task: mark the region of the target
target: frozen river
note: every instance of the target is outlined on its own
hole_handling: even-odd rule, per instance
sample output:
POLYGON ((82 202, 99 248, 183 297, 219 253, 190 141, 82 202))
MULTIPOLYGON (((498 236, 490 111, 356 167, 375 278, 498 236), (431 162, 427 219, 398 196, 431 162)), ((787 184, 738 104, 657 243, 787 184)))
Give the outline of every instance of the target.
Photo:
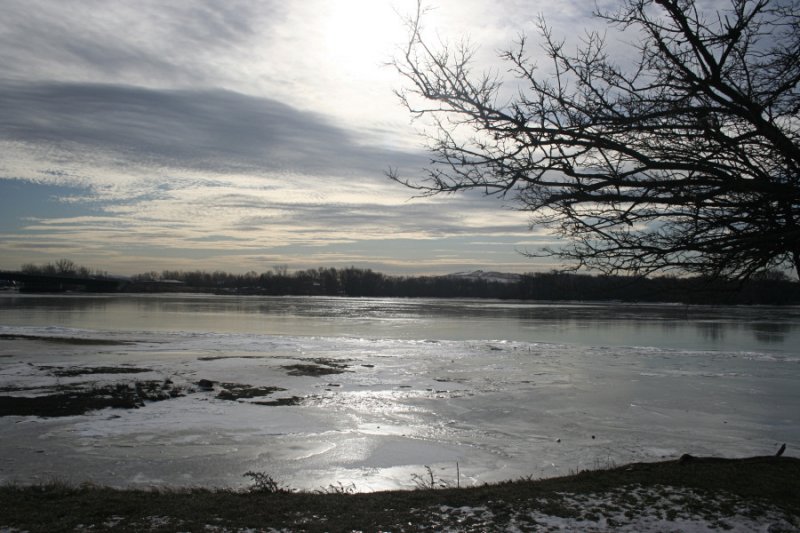
POLYGON ((44 396, 65 388, 78 389, 139 382, 168 382, 183 394, 134 409, 104 409, 71 416, 49 417, 11 415, 0 417, 0 481, 84 480, 116 486, 143 485, 244 486, 246 471, 261 471, 292 487, 314 489, 340 483, 364 491, 413 486, 429 465, 437 478, 461 486, 526 476, 547 477, 610 464, 676 458, 682 454, 727 456, 768 455, 787 442, 787 455, 798 455, 800 439, 800 308, 790 308, 513 302, 473 300, 229 297, 188 295, 33 296, 2 293, 0 303, 0 403, 15 397, 44 396), (225 391, 249 389, 271 393, 230 399, 225 391))

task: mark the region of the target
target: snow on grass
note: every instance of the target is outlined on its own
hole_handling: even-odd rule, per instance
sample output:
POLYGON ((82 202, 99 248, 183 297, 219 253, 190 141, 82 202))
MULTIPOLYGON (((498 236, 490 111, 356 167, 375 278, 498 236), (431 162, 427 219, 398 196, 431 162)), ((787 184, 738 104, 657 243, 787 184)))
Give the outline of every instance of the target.
POLYGON ((422 515, 426 515, 429 525, 438 531, 478 531, 487 530, 556 532, 561 531, 606 532, 645 532, 649 531, 693 533, 726 531, 736 533, 749 533, 761 531, 771 533, 800 531, 800 517, 790 516, 768 503, 754 504, 731 494, 721 493, 711 494, 696 490, 657 485, 645 488, 640 486, 619 488, 607 492, 583 494, 557 493, 553 497, 509 505, 499 502, 491 502, 492 506, 466 507, 441 507, 417 511, 422 515))
MULTIPOLYGON (((409 509, 401 523, 380 524, 380 530, 397 531, 479 532, 488 531, 522 532, 526 531, 549 532, 664 532, 698 533, 717 532, 746 533, 756 532, 785 533, 800 531, 800 517, 788 514, 767 502, 756 502, 723 492, 712 493, 699 490, 660 485, 648 486, 633 485, 600 492, 586 493, 559 492, 536 498, 511 502, 493 499, 480 506, 450 506, 438 504, 429 507, 409 509)), ((80 524, 74 531, 89 531, 122 528, 139 531, 180 530, 186 524, 183 520, 164 515, 134 518, 112 515, 98 524, 80 524)), ((221 533, 283 532, 289 530, 271 527, 270 523, 234 525, 225 520, 211 518, 202 531, 221 533)), ((294 514, 294 527, 317 529, 344 524, 340 517, 309 511, 294 514)), ((0 526, 0 533, 23 533, 18 529, 0 526)), ((359 531, 358 525, 347 522, 347 530, 359 531)))

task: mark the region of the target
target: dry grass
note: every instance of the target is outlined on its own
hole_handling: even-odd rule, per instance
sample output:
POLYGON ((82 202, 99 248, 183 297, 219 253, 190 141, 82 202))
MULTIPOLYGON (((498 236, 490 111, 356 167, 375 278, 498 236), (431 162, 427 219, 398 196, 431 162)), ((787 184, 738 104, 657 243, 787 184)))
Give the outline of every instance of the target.
POLYGON ((693 513, 725 528, 727 518, 744 512, 755 521, 777 511, 791 527, 800 528, 800 459, 788 457, 765 457, 734 460, 711 459, 636 464, 545 480, 523 480, 471 488, 455 488, 351 494, 346 490, 293 492, 265 475, 280 490, 270 491, 257 484, 249 491, 196 489, 190 490, 119 490, 89 485, 74 487, 56 483, 40 486, 7 486, 0 488, 0 528, 14 528, 24 531, 240 531, 270 529, 290 531, 414 531, 427 530, 484 531, 524 525, 520 520, 534 520, 530 517, 543 515, 572 520, 599 520, 612 529, 617 519, 627 517, 630 509, 646 509, 660 519, 670 520, 693 513), (589 496, 604 503, 587 507, 584 503, 589 496))

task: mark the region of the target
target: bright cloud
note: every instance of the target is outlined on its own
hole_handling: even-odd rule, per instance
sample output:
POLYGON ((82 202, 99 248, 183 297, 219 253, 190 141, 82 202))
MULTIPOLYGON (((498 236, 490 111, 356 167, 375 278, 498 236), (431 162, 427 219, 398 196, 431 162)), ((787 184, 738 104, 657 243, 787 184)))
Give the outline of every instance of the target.
MULTIPOLYGON (((387 168, 401 168, 406 175, 419 171, 427 161, 414 127, 392 92, 403 83, 387 63, 404 42, 403 16, 414 12, 415 0, 378 1, 368 0, 281 2, 265 0, 106 1, 8 0, 0 28, 0 269, 64 257, 113 272, 130 273, 155 268, 262 269, 278 263, 300 268, 356 264, 386 271, 426 273, 481 268, 523 271, 549 267, 524 258, 517 251, 537 248, 544 237, 528 231, 526 216, 500 200, 467 196, 413 199, 411 191, 385 178, 387 168)), ((557 11, 543 1, 446 0, 433 5, 425 20, 427 30, 444 39, 467 36, 480 46, 479 63, 491 67, 499 49, 510 44, 519 31, 531 32, 536 15, 543 12, 559 26, 590 14, 584 2, 560 2, 557 11)))

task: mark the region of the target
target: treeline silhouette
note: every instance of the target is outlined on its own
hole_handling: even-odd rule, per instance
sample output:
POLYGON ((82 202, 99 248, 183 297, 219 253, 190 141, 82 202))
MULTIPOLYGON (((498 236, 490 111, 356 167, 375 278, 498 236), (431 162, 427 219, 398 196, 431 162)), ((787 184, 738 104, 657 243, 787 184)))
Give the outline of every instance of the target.
POLYGON ((119 292, 198 292, 246 295, 299 295, 366 297, 493 298, 498 299, 651 302, 672 302, 692 304, 730 304, 783 305, 800 304, 800 284, 779 271, 764 271, 746 282, 734 283, 719 279, 667 276, 655 277, 601 276, 553 271, 545 273, 509 274, 476 271, 472 273, 437 276, 394 276, 356 267, 340 268, 319 268, 290 272, 284 265, 263 273, 253 271, 242 274, 219 271, 202 271, 165 270, 159 273, 154 271, 133 276, 127 281, 109 276, 107 272, 78 265, 67 258, 43 265, 25 264, 20 272, 31 274, 119 279, 119 292))
POLYGON ((108 271, 90 268, 85 266, 79 265, 68 259, 58 259, 60 260, 39 265, 31 263, 23 264, 20 270, 21 273, 36 275, 67 276, 89 278, 104 278, 109 277, 108 271))
POLYGON ((747 304, 780 305, 800 303, 800 284, 777 271, 765 272, 744 283, 734 283, 697 277, 685 278, 668 276, 648 278, 617 276, 603 276, 558 272, 498 276, 490 274, 431 276, 394 276, 354 267, 340 269, 320 268, 288 272, 284 267, 261 273, 252 272, 238 274, 221 271, 164 271, 160 274, 153 272, 134 276, 130 285, 122 290, 141 291, 196 291, 226 294, 279 295, 306 295, 372 297, 488 298, 534 300, 576 300, 587 301, 614 300, 636 302, 672 302, 706 304, 747 304))

